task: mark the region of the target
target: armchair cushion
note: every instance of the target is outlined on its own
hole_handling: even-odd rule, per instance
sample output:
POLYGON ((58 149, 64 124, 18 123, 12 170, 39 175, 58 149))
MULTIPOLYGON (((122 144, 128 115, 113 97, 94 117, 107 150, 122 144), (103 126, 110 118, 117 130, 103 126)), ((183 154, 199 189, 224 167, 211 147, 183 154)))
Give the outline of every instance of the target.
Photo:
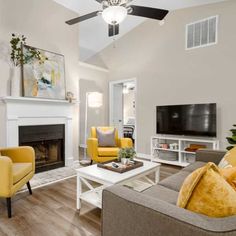
POLYGON ((13 184, 15 184, 25 177, 27 175, 32 171, 33 171, 33 168, 32 163, 13 163, 13 184))
POLYGON ((11 187, 13 186, 12 169, 12 161, 9 157, 3 156, 1 156, 0 159, 0 197, 8 197, 11 193, 11 187))
POLYGON ((98 155, 101 156, 110 157, 114 157, 112 156, 116 157, 118 156, 119 148, 113 147, 99 147, 98 150, 98 155))
POLYGON ((106 130, 104 130, 100 128, 97 128, 97 132, 98 144, 100 147, 115 147, 116 145, 115 134, 116 130, 117 129, 113 128, 106 130))

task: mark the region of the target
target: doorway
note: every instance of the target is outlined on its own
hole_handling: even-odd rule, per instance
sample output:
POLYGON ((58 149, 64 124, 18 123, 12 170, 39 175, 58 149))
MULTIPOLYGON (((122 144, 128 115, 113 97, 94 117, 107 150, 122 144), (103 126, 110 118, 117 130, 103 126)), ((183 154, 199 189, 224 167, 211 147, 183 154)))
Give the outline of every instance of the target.
POLYGON ((111 81, 109 85, 109 120, 110 126, 117 127, 120 137, 127 137, 132 139, 136 148, 137 142, 137 138, 136 133, 137 127, 136 114, 137 104, 136 100, 137 94, 137 84, 136 79, 129 79, 127 80, 111 81))

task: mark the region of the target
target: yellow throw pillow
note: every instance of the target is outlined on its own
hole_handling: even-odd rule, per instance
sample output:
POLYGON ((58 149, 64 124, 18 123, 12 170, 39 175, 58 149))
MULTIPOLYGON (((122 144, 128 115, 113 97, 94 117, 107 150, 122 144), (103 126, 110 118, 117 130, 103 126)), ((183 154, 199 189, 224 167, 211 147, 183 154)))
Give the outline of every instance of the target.
POLYGON ((231 167, 233 168, 226 168, 220 169, 220 171, 223 176, 230 185, 236 190, 236 167, 231 167))
POLYGON ((234 147, 234 148, 228 151, 222 159, 218 165, 219 168, 224 168, 235 167, 236 165, 236 147, 234 147))
POLYGON ((217 166, 213 163, 208 163, 203 167, 196 170, 189 175, 185 180, 181 188, 178 199, 177 204, 178 206, 189 210, 198 213, 206 215, 212 217, 225 217, 233 215, 236 215, 236 192, 225 180, 221 174, 217 166))

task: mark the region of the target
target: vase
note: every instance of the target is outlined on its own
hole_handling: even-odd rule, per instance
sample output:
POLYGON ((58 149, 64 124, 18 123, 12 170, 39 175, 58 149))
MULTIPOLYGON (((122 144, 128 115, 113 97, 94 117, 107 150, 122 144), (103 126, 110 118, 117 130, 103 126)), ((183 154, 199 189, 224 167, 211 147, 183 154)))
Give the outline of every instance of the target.
POLYGON ((128 159, 126 158, 121 158, 121 162, 123 165, 127 165, 128 163, 128 159))
POLYGON ((18 97, 21 96, 21 68, 19 67, 15 67, 11 68, 9 81, 10 95, 10 96, 14 97, 18 97))

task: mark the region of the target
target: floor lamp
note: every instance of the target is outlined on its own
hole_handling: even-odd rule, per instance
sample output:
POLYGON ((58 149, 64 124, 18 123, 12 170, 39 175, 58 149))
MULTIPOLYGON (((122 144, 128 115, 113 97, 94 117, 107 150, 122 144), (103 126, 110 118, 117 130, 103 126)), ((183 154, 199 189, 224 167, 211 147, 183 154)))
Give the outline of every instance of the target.
POLYGON ((87 159, 87 149, 86 145, 87 139, 88 119, 88 108, 100 108, 103 104, 103 94, 98 92, 87 92, 86 95, 85 113, 85 123, 84 138, 84 142, 85 146, 84 151, 84 156, 80 163, 82 164, 86 164, 90 163, 90 160, 87 159))

